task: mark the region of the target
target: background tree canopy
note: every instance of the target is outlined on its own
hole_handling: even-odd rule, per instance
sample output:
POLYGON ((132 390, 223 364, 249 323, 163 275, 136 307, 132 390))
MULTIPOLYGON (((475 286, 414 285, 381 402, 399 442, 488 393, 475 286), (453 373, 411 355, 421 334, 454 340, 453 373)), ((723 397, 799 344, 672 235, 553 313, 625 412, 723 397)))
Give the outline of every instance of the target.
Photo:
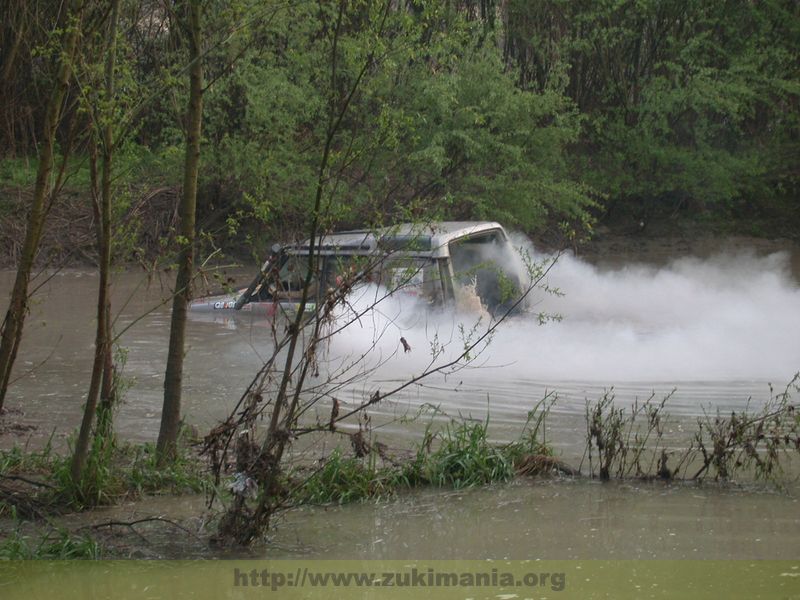
MULTIPOLYGON (((637 220, 665 219, 672 215, 717 220, 773 215, 790 231, 798 230, 800 6, 792 0, 766 0, 757 3, 720 0, 500 0, 348 2, 337 43, 331 44, 338 5, 333 2, 240 0, 227 2, 203 1, 206 32, 203 60, 206 74, 198 223, 219 245, 300 235, 308 220, 331 103, 350 103, 330 149, 328 225, 342 228, 426 216, 459 219, 494 219, 531 233, 560 222, 580 231, 606 212, 637 220)), ((179 186, 183 151, 187 47, 169 26, 172 3, 121 1, 118 67, 130 131, 118 150, 119 178, 129 190, 114 207, 120 215, 159 204, 157 191, 179 186)), ((0 183, 6 190, 31 183, 47 98, 54 81, 57 44, 64 34, 53 0, 11 1, 1 26, 0 183)), ((82 46, 57 135, 57 151, 73 139, 74 174, 67 184, 81 187, 81 156, 88 154, 86 97, 93 98, 91 68, 102 48, 91 25, 105 9, 92 7, 82 26, 82 46)), ((10 194, 3 194, 1 212, 10 211, 10 194)))

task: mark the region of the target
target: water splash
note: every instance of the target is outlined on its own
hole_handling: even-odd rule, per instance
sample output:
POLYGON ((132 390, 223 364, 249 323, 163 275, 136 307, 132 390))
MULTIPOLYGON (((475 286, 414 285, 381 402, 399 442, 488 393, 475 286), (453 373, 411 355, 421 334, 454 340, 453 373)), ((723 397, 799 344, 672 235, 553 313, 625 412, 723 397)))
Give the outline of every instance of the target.
MULTIPOLYGON (((511 318, 500 327, 479 362, 485 368, 502 365, 502 377, 542 381, 645 382, 730 381, 788 381, 800 367, 800 289, 790 274, 788 253, 777 253, 762 257, 745 251, 708 258, 679 258, 662 267, 634 264, 615 269, 601 268, 569 255, 562 255, 542 283, 563 293, 563 297, 536 290, 532 298, 530 314, 511 318), (562 321, 539 325, 538 312, 561 315, 562 321)), ((335 342, 336 353, 359 353, 374 345, 378 363, 395 353, 402 335, 417 349, 410 355, 387 363, 396 376, 417 372, 429 362, 431 343, 446 343, 443 361, 463 350, 459 325, 469 332, 479 319, 475 311, 430 312, 417 300, 394 295, 381 302, 379 312, 347 329, 335 342)), ((372 287, 353 300, 353 305, 362 308, 381 293, 372 287)), ((489 322, 484 315, 476 330, 485 329, 489 322)), ((500 376, 494 368, 488 376, 500 376)))

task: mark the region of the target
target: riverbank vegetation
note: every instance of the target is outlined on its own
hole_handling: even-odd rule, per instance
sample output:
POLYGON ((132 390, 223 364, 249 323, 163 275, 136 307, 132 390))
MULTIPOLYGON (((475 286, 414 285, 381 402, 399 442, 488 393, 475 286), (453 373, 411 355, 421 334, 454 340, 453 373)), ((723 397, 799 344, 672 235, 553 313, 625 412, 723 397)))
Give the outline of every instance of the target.
POLYGON ((13 515, 20 518, 38 519, 68 511, 113 504, 140 497, 144 494, 173 493, 202 493, 211 484, 206 467, 189 444, 185 437, 180 444, 181 451, 169 465, 162 467, 157 466, 155 447, 151 444, 112 443, 108 448, 92 447, 87 459, 87 466, 80 480, 72 479, 69 453, 55 451, 50 443, 40 450, 27 450, 17 446, 0 452, 0 516, 13 515))
MULTIPOLYGON (((431 419, 415 448, 388 448, 369 430, 338 431, 343 442, 315 461, 293 461, 282 476, 276 513, 308 505, 343 504, 368 500, 390 502, 399 494, 420 488, 461 489, 506 483, 518 478, 581 478, 628 482, 662 482, 668 485, 714 485, 783 488, 795 480, 800 456, 800 418, 794 398, 800 391, 799 375, 783 390, 775 393, 757 411, 746 408, 726 416, 716 414, 697 419, 694 427, 669 416, 669 396, 656 401, 653 397, 626 407, 613 404, 613 391, 586 405, 586 444, 583 461, 571 465, 558 457, 549 443, 547 423, 559 397, 552 393, 536 404, 516 439, 506 442, 491 440, 490 419, 455 418, 436 426, 431 419), (683 423, 678 436, 673 429, 683 423)), ((226 541, 208 525, 224 519, 227 508, 241 495, 250 496, 251 491, 238 474, 216 486, 200 453, 201 443, 191 438, 187 429, 176 460, 165 470, 157 466, 154 445, 120 445, 104 468, 104 475, 76 490, 68 478, 69 460, 47 447, 38 452, 15 448, 0 453, 0 515, 7 521, 0 545, 0 558, 94 558, 124 554, 130 546, 103 538, 102 530, 115 528, 136 535, 136 525, 175 529, 202 544, 226 545, 226 541), (191 530, 166 514, 129 521, 103 521, 72 528, 57 524, 59 516, 67 511, 134 499, 144 494, 200 494, 217 499, 202 520, 203 532, 191 530)), ((416 419, 430 418, 440 413, 432 408, 419 414, 416 419)))
MULTIPOLYGON (((508 480, 519 472, 568 471, 538 438, 540 417, 531 438, 507 446, 489 443, 486 423, 457 423, 427 436, 410 459, 390 458, 368 439, 370 407, 433 374, 451 374, 472 364, 510 314, 542 283, 548 267, 527 262, 527 278, 510 310, 462 331, 460 340, 431 342, 431 362, 419 375, 388 390, 374 390, 347 413, 328 389, 352 378, 352 364, 311 387, 328 339, 362 315, 333 324, 366 274, 350 273, 317 306, 309 291, 320 260, 318 242, 329 231, 410 221, 495 219, 525 232, 549 236, 556 246, 577 245, 603 216, 640 235, 655 221, 675 217, 716 221, 767 215, 797 235, 797 183, 800 8, 788 0, 752 3, 642 1, 630 3, 372 1, 286 2, 188 0, 174 2, 12 1, 0 31, 2 82, 0 89, 0 216, 17 272, 0 339, 0 412, 9 386, 28 311, 34 265, 58 266, 79 256, 97 262, 99 275, 93 367, 80 428, 67 459, 50 454, 3 453, 3 501, 18 514, 46 512, 48 503, 73 508, 99 505, 135 493, 168 489, 209 490, 209 504, 225 499, 215 540, 246 545, 264 538, 274 514, 296 503, 353 500, 420 485, 461 487, 508 480), (227 419, 203 437, 202 459, 184 455, 179 437, 186 314, 200 263, 223 252, 262 256, 267 242, 310 239, 297 313, 272 331, 273 350, 227 419), (160 433, 155 447, 127 447, 114 441, 113 415, 122 395, 109 291, 111 265, 132 260, 156 270, 176 271, 160 433), (334 452, 312 471, 297 471, 290 458, 294 442, 304 435, 339 435, 347 418, 358 421, 358 431, 348 433, 355 458, 334 452), (302 417, 325 406, 330 419, 310 425, 302 417), (42 471, 31 479, 25 465, 42 471)), ((690 449, 704 461, 696 476, 727 479, 740 463, 770 475, 773 460, 797 443, 787 400, 770 414, 713 419, 702 425, 690 449)), ((607 398, 587 412, 590 474, 616 476, 677 476, 670 447, 646 464, 642 453, 649 439, 661 440, 661 408, 647 404, 627 415, 607 398), (633 428, 635 419, 648 421, 646 433, 633 428)))

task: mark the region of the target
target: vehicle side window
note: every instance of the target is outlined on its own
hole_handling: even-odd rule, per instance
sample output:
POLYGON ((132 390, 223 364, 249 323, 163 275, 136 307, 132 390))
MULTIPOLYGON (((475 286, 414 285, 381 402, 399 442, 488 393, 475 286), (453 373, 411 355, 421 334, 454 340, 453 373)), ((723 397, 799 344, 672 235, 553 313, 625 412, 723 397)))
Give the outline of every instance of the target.
POLYGON ((340 256, 332 255, 325 257, 325 265, 323 271, 323 279, 325 289, 333 289, 348 281, 352 284, 356 279, 369 282, 374 278, 370 268, 371 264, 369 257, 357 255, 346 255, 340 256))
MULTIPOLYGON (((300 255, 285 255, 280 267, 266 274, 263 281, 251 296, 249 301, 258 301, 263 302, 273 300, 298 300, 302 297, 302 293, 308 266, 308 257, 300 255)), ((319 276, 317 275, 312 280, 309 290, 309 299, 311 300, 317 295, 319 276)))
POLYGON ((397 292, 420 297, 432 303, 441 303, 443 299, 442 281, 438 267, 432 259, 396 257, 389 259, 382 265, 380 273, 380 283, 392 293, 397 292))

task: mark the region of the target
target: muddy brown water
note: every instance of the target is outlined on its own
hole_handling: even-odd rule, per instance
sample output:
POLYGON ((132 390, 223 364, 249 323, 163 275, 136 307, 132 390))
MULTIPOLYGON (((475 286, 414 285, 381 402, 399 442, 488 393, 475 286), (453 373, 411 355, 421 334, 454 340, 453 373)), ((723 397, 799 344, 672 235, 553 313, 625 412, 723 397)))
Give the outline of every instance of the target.
MULTIPOLYGON (((800 369, 800 252, 794 248, 777 255, 762 248, 729 249, 670 260, 658 253, 639 257, 604 255, 589 263, 570 258, 550 284, 563 289, 565 300, 543 293, 535 307, 564 316, 562 321, 539 326, 531 316, 511 321, 470 368, 432 378, 381 403, 370 413, 377 438, 393 447, 412 447, 430 420, 443 424, 451 417, 487 419, 492 440, 505 441, 518 435, 528 411, 549 392, 558 395, 547 422, 547 438, 562 458, 577 465, 584 452, 586 403, 611 392, 619 404, 671 394, 666 407, 672 419, 667 437, 679 448, 700 416, 760 405, 800 369)), ((531 558, 792 558, 800 556, 800 519, 796 483, 779 492, 752 486, 676 485, 617 483, 603 485, 590 481, 525 482, 465 491, 422 490, 387 501, 295 510, 282 517, 267 551, 270 556, 364 558, 531 558)), ((36 294, 7 403, 13 420, 37 427, 32 433, 0 435, 0 445, 40 445, 52 435, 58 447, 78 425, 91 364, 97 277, 91 270, 71 269, 54 273, 36 294)), ((341 370, 366 352, 370 369, 334 391, 344 406, 355 405, 377 389, 388 390, 427 366, 431 340, 449 344, 445 354, 461 347, 458 324, 471 328, 474 315, 422 315, 419 306, 391 301, 370 319, 360 319, 327 348, 321 378, 341 370), (398 350, 400 334, 414 347, 409 355, 398 350)), ((113 303, 118 331, 137 320, 120 338, 129 390, 115 420, 119 435, 133 441, 154 441, 158 430, 169 322, 168 288, 132 270, 115 274, 113 303)), ((265 322, 248 318, 193 318, 188 331, 184 402, 185 419, 203 429, 225 417, 271 349, 265 322)), ((166 513, 191 520, 202 513, 202 498, 152 498, 92 514, 91 519, 166 513)), ((190 540, 159 533, 158 526, 150 534, 161 540, 161 555, 209 555, 190 540)), ((0 271, 0 293, 6 298, 14 273, 0 271)), ((324 420, 330 407, 323 402, 308 418, 324 420)), ((251 270, 243 269, 229 273, 245 284, 251 270)), ((326 449, 316 446, 309 450, 312 458, 326 449)))
MULTIPOLYGON (((586 480, 520 480, 512 483, 465 490, 422 490, 400 494, 392 499, 335 506, 298 508, 282 514, 275 523, 265 548, 210 550, 207 545, 187 533, 162 523, 144 523, 136 528, 150 543, 138 543, 124 527, 116 527, 116 533, 124 533, 122 551, 143 558, 170 557, 373 559, 617 559, 795 559, 800 551, 797 494, 734 486, 730 487, 618 482, 603 483, 586 480)), ((73 527, 112 521, 132 521, 161 514, 178 519, 191 531, 205 531, 202 515, 205 509, 202 497, 150 497, 139 501, 62 518, 62 524, 73 527)))

